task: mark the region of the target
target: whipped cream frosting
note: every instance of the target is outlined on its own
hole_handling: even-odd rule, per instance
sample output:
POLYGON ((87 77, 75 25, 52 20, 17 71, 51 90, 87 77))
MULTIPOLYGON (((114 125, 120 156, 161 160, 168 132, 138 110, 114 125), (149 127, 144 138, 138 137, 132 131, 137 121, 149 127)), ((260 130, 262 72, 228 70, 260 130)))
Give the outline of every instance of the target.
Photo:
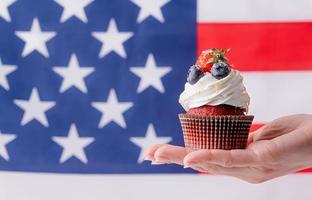
POLYGON ((238 107, 244 109, 247 113, 250 100, 250 98, 243 83, 243 78, 239 71, 232 69, 229 75, 222 79, 218 80, 211 75, 210 73, 206 73, 197 83, 193 85, 186 83, 184 91, 180 94, 179 102, 186 111, 190 110, 188 109, 199 107, 205 105, 210 105, 214 106, 224 104, 233 106, 238 107))

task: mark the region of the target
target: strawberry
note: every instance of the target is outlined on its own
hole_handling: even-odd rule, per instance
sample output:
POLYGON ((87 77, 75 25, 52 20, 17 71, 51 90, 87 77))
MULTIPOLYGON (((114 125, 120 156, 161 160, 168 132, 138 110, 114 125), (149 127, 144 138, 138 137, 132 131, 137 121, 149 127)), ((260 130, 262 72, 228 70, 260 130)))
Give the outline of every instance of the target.
POLYGON ((214 63, 208 61, 212 59, 210 58, 213 58, 212 51, 208 50, 205 51, 204 50, 198 58, 196 62, 196 65, 200 66, 204 72, 210 72, 211 68, 213 64, 214 63))
POLYGON ((221 61, 227 64, 227 59, 224 55, 231 49, 224 50, 224 49, 217 50, 219 49, 212 48, 202 52, 200 56, 198 58, 196 62, 196 65, 200 66, 204 72, 211 72, 211 67, 212 69, 213 64, 221 61))

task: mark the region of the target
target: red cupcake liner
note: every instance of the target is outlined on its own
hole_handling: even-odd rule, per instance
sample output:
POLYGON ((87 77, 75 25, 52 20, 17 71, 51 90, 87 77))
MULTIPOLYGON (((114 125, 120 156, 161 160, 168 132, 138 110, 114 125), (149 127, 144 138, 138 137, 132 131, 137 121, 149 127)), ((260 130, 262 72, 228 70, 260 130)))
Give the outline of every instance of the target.
POLYGON ((181 124, 183 132, 185 147, 191 149, 222 149, 226 150, 235 149, 242 149, 246 148, 249 131, 252 122, 255 116, 247 115, 249 116, 241 115, 233 115, 211 116, 197 116, 186 114, 179 114, 179 117, 181 124))

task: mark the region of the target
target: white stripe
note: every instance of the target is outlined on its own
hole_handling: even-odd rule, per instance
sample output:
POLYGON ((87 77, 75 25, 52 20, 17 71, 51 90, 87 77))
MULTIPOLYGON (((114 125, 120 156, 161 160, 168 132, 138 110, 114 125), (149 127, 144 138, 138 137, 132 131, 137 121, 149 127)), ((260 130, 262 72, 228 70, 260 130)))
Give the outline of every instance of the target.
POLYGON ((18 173, 14 173, 0 172, 0 200, 87 200, 101 200, 105 199, 114 200, 148 200, 171 199, 188 200, 192 199, 197 200, 205 200, 209 199, 218 200, 238 199, 243 200, 277 200, 312 199, 311 187, 312 183, 312 174, 302 175, 296 174, 280 178, 263 184, 257 185, 249 184, 233 178, 217 176, 185 175, 85 175, 69 175, 18 173))
POLYGON ((279 117, 292 114, 305 113, 312 114, 312 71, 279 71, 277 72, 246 72, 242 73, 247 90, 251 98, 250 113, 255 115, 255 122, 258 123, 267 122, 279 117))
POLYGON ((207 22, 265 22, 288 21, 312 21, 312 0, 246 0, 197 0, 197 21, 202 23, 207 22))

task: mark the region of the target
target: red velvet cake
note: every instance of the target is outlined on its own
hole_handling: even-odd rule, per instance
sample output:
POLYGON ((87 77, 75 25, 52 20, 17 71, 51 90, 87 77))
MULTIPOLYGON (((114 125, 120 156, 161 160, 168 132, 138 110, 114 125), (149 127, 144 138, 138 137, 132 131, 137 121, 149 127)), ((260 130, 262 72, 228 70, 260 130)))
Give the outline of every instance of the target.
POLYGON ((249 96, 243 83, 243 78, 238 70, 233 69, 224 55, 230 50, 219 50, 214 48, 202 52, 195 65, 191 66, 188 72, 187 79, 184 90, 180 95, 179 102, 187 112, 179 115, 184 137, 185 146, 189 149, 241 149, 246 148, 249 131, 250 126, 254 117, 250 115, 246 115, 250 100, 249 96))

